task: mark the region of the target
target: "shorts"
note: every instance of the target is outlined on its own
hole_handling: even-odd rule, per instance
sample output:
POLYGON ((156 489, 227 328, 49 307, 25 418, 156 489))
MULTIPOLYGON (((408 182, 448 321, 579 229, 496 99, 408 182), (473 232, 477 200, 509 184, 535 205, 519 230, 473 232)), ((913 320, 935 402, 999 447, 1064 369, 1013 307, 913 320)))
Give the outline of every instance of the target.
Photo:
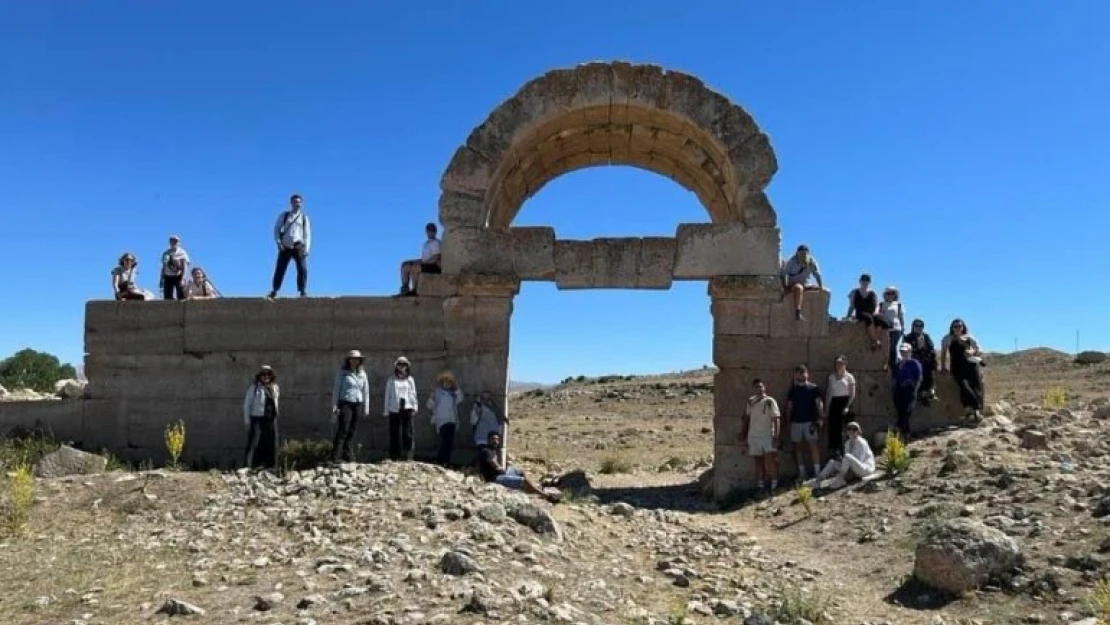
POLYGON ((791 423, 791 441, 794 443, 804 442, 813 443, 818 442, 819 438, 819 428, 817 422, 796 423, 791 423))
POLYGON ((749 454, 754 457, 758 457, 776 452, 772 436, 749 436, 748 440, 749 454))
POLYGON ((506 472, 496 477, 494 482, 511 489, 518 490, 522 489, 525 479, 523 473, 518 469, 514 467, 509 467, 506 472))
POLYGON ((441 266, 438 264, 429 264, 421 263, 420 266, 421 273, 426 274, 441 274, 442 272, 441 266))

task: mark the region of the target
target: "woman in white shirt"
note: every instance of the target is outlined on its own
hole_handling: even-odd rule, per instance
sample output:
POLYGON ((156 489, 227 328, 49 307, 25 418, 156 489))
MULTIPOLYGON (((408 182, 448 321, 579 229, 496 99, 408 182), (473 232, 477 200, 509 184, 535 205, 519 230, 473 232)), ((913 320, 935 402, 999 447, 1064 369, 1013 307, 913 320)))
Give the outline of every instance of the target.
POLYGON ((883 293, 883 300, 880 304, 879 315, 875 318, 875 322, 888 330, 889 340, 889 349, 887 369, 893 375, 898 359, 898 345, 903 334, 905 313, 903 304, 900 300, 900 292, 896 286, 887 286, 883 293))
POLYGON ((853 416, 853 408, 857 393, 857 386, 855 378, 847 369, 846 357, 838 356, 834 362, 834 371, 827 378, 825 404, 827 412, 829 455, 834 458, 839 458, 843 452, 844 448, 845 425, 853 416))
POLYGON ((384 406, 384 414, 388 417, 390 441, 389 448, 389 457, 393 460, 412 460, 414 452, 413 417, 418 406, 417 391, 415 380, 410 373, 410 362, 402 355, 394 361, 394 373, 386 379, 384 406))
POLYGON ((430 420, 438 435, 439 445, 437 456, 437 462, 443 466, 449 466, 451 461, 458 422, 458 409, 464 397, 452 372, 445 370, 437 377, 437 386, 427 401, 427 407, 431 412, 430 420))
POLYGON ((849 480, 865 478, 875 472, 876 468, 875 457, 867 441, 863 438, 860 425, 856 422, 849 422, 846 427, 848 436, 842 460, 830 460, 817 479, 823 479, 836 474, 836 478, 828 484, 827 489, 838 489, 844 487, 849 480))
POLYGON ((185 289, 186 299, 192 300, 207 299, 213 299, 220 296, 202 268, 198 267, 193 267, 191 274, 191 279, 186 285, 185 289))
POLYGON ((121 256, 116 267, 111 272, 112 286, 115 299, 119 301, 130 300, 140 300, 152 299, 152 297, 148 298, 147 294, 139 289, 136 284, 137 276, 137 258, 129 251, 121 256))

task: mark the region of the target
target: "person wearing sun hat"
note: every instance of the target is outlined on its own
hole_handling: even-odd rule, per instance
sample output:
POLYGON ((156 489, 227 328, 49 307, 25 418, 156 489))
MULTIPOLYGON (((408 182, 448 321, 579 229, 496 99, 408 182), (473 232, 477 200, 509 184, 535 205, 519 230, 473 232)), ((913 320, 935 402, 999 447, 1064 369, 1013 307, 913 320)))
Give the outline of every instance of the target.
POLYGON ((458 410, 464 396, 458 385, 454 374, 448 370, 443 370, 437 378, 437 386, 432 393, 427 402, 427 407, 431 412, 430 420, 438 435, 439 445, 437 456, 437 463, 447 467, 451 461, 458 424, 458 410))
POLYGON ((416 381, 411 374, 411 365, 407 357, 401 356, 395 360, 393 373, 386 380, 384 399, 384 414, 389 420, 389 457, 393 460, 412 460, 414 452, 413 418, 418 405, 416 381))
POLYGON ((369 410, 370 390, 368 378, 363 368, 364 358, 358 349, 348 351, 334 381, 332 395, 332 421, 336 424, 331 455, 332 462, 353 461, 352 441, 359 421, 366 416, 369 410))
POLYGON ((250 468, 257 466, 276 470, 278 455, 278 432, 277 421, 280 410, 280 391, 274 370, 269 365, 263 365, 248 388, 244 399, 243 410, 244 423, 248 430, 248 436, 245 454, 245 467, 250 468))

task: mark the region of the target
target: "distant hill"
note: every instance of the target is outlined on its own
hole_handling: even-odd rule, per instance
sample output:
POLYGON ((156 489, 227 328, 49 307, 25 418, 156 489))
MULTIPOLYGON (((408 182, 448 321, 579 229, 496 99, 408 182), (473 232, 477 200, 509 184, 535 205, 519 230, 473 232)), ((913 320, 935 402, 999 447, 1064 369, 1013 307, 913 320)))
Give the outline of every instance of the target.
POLYGON ((527 382, 509 381, 508 388, 509 393, 521 393, 537 389, 548 388, 556 385, 531 382, 527 382))

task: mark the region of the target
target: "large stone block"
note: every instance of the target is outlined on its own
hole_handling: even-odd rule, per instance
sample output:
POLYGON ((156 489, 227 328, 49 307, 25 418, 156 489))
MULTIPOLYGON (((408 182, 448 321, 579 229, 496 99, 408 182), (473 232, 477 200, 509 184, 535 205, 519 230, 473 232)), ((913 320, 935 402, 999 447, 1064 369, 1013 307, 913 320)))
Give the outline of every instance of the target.
POLYGON ((448 229, 455 227, 484 227, 486 220, 486 208, 483 196, 468 195, 451 191, 444 191, 440 197, 438 205, 439 222, 448 229))
POLYGON ((513 307, 511 298, 498 297, 460 297, 444 299, 442 307, 444 316, 446 346, 450 353, 458 353, 473 350, 496 349, 508 349, 510 332, 509 323, 513 307))
MULTIPOLYGON (((329 339, 323 346, 315 349, 345 351, 352 348, 367 351, 430 352, 444 349, 443 299, 415 297, 399 298, 380 298, 342 297, 334 300, 333 311, 334 327, 325 328, 330 331, 329 339)), ((285 347, 285 343, 273 343, 270 348, 285 347)))
POLYGON ((187 397, 196 395, 202 390, 202 360, 196 356, 182 354, 172 355, 139 354, 127 355, 102 355, 90 354, 85 359, 85 373, 89 381, 84 394, 89 399, 147 399, 187 397))
POLYGON ((676 242, 673 237, 644 237, 642 239, 637 278, 637 287, 644 289, 669 289, 672 285, 675 262, 676 242))
POLYGON ((888 372, 880 371, 852 371, 856 379, 859 398, 859 413, 867 415, 894 415, 892 384, 892 378, 888 372))
POLYGON ((144 302, 89 301, 86 306, 85 329, 85 352, 99 355, 118 354, 180 354, 184 352, 185 339, 184 334, 186 303, 160 300, 144 302))
POLYGON ((770 334, 770 316, 771 304, 768 300, 748 299, 714 299, 711 305, 714 325, 714 334, 719 335, 742 335, 765 336, 770 334))
POLYGON ((450 274, 422 274, 419 279, 418 290, 420 297, 425 298, 441 298, 452 297, 458 294, 458 276, 450 274))
POLYGON ((555 250, 556 282, 558 288, 563 290, 584 288, 661 289, 669 288, 671 283, 669 273, 673 263, 674 240, 664 237, 632 238, 599 238, 588 241, 562 240, 557 241, 555 250))
POLYGON ((54 440, 65 442, 82 442, 83 434, 83 406, 85 402, 78 400, 60 400, 56 401, 18 401, 0 402, 0 435, 5 435, 14 428, 22 428, 33 429, 44 428, 54 440))
POLYGON ((774 275, 766 275, 762 276, 719 276, 708 279, 708 294, 715 300, 758 300, 768 302, 775 302, 781 300, 783 291, 780 278, 774 275))
POLYGON ((753 395, 753 384, 756 379, 762 380, 768 394, 776 400, 781 410, 785 410, 785 402, 793 381, 793 369, 752 368, 748 369, 733 368, 731 369, 722 369, 714 376, 714 413, 725 418, 741 415, 746 408, 747 399, 753 395))
POLYGON ((131 402, 127 400, 104 400, 88 399, 81 402, 82 422, 82 436, 83 448, 95 450, 107 449, 117 454, 127 446, 128 429, 127 408, 131 402))
MULTIPOLYGON (((215 300, 185 302, 185 352, 202 354, 223 351, 302 350, 331 350, 335 300, 324 298, 300 298, 271 300, 260 298, 224 298, 215 300)), ((363 298, 371 302, 375 298, 363 298)))
POLYGON ((444 272, 448 274, 468 273, 513 275, 527 280, 551 280, 555 273, 555 262, 554 258, 555 238, 554 229, 549 227, 526 227, 501 229, 469 228, 450 228, 444 236, 442 246, 442 264, 444 272))
POLYGON ((830 322, 829 309, 829 292, 825 290, 813 290, 804 292, 802 309, 804 320, 796 320, 792 297, 788 293, 784 299, 772 303, 770 318, 770 336, 775 337, 823 337, 828 335, 830 322))
POLYGON ((719 368, 792 369, 799 364, 805 364, 808 357, 809 341, 805 338, 773 338, 757 336, 715 334, 713 342, 713 361, 719 368))
POLYGON ((828 335, 809 338, 809 354, 808 361, 811 366, 831 370, 835 358, 842 355, 847 359, 849 371, 860 370, 881 370, 887 361, 888 346, 886 333, 883 333, 882 344, 876 349, 871 348, 866 326, 858 323, 835 321, 829 323, 828 335))
POLYGON ((521 280, 514 275, 465 274, 457 276, 457 294, 463 296, 493 298, 509 298, 520 293, 521 280))
POLYGON ((777 228, 759 227, 749 227, 741 223, 722 223, 718 224, 680 224, 677 229, 676 238, 677 243, 674 273, 675 279, 706 279, 716 276, 755 275, 772 275, 777 273, 781 238, 777 228))
POLYGON ((451 352, 446 361, 446 366, 452 370, 457 377, 460 387, 467 395, 469 399, 487 389, 497 396, 503 396, 507 394, 508 382, 508 350, 486 350, 457 354, 451 352))

